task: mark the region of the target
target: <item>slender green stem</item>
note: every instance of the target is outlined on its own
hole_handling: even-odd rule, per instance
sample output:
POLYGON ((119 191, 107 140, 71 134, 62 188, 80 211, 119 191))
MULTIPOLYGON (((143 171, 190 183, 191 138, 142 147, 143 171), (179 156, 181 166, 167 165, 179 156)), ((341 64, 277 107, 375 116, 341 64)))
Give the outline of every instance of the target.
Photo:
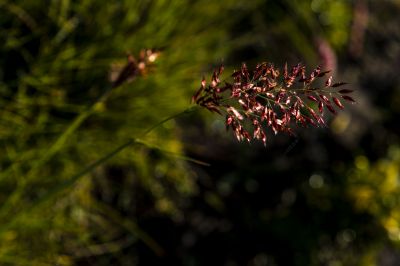
POLYGON ((194 111, 197 107, 198 106, 193 106, 188 108, 182 112, 180 112, 174 115, 168 117, 164 119, 152 126, 143 133, 142 137, 146 136, 146 135, 159 126, 163 124, 168 121, 172 120, 184 114, 186 114, 194 111))
POLYGON ((63 147, 65 143, 68 139, 79 127, 86 119, 94 113, 95 107, 98 104, 103 102, 107 100, 111 93, 113 88, 111 85, 110 87, 106 89, 104 93, 97 98, 91 105, 74 119, 68 127, 56 140, 47 150, 32 166, 26 175, 24 179, 20 182, 18 186, 3 204, 0 210, 0 217, 7 213, 12 206, 12 203, 18 200, 22 196, 24 191, 29 184, 29 180, 32 176, 36 175, 42 166, 47 162, 63 147))
POLYGON ((151 149, 160 151, 161 152, 165 154, 170 155, 179 159, 195 163, 201 165, 206 166, 210 166, 210 164, 184 155, 175 153, 167 150, 162 149, 158 147, 144 141, 140 139, 136 139, 136 143, 139 144, 141 144, 151 149))
POLYGON ((50 147, 47 151, 33 166, 30 170, 27 175, 28 176, 34 175, 36 170, 46 163, 49 160, 61 149, 67 140, 79 127, 86 119, 94 113, 95 108, 98 104, 106 101, 110 95, 113 88, 111 85, 110 87, 106 89, 104 93, 93 102, 89 107, 76 117, 68 127, 57 139, 50 147))
MULTIPOLYGON (((116 148, 107 154, 86 167, 62 183, 50 189, 48 193, 43 196, 35 201, 31 206, 26 209, 19 212, 16 215, 12 216, 8 223, 3 224, 0 228, 0 234, 5 231, 9 228, 21 217, 25 215, 30 213, 58 195, 58 194, 74 185, 77 181, 87 174, 93 171, 93 170, 124 150, 128 147, 136 143, 144 144, 144 142, 136 138, 131 138, 126 142, 116 148)), ((167 117, 148 129, 142 136, 145 136, 162 124, 181 115, 194 111, 195 107, 191 107, 177 114, 167 117)))
POLYGON ((126 148, 134 143, 134 139, 130 139, 130 140, 123 144, 119 146, 106 155, 102 157, 79 172, 68 179, 49 190, 49 192, 37 200, 28 208, 24 210, 13 216, 9 222, 0 226, 0 234, 6 230, 11 226, 21 217, 30 213, 38 208, 48 201, 52 199, 62 191, 70 187, 77 182, 80 178, 93 170, 97 167, 105 162, 126 148))

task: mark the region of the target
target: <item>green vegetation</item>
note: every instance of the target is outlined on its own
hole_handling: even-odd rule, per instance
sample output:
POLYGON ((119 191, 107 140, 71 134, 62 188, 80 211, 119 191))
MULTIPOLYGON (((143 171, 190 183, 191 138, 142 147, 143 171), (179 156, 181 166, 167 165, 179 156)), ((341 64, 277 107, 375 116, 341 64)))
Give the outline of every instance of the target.
POLYGON ((205 1, 122 0, 113 2, 60 0, 43 1, 23 0, 0 0, 0 265, 341 265, 396 265, 400 259, 399 131, 396 123, 399 113, 399 31, 398 2, 304 0, 288 1, 205 1), (202 110, 191 110, 190 98, 199 87, 202 76, 209 77, 215 67, 224 63, 228 73, 244 61, 250 65, 262 61, 295 64, 301 61, 311 69, 318 65, 333 68, 338 79, 349 82, 357 92, 358 104, 335 117, 326 117, 330 128, 298 130, 296 139, 287 136, 268 136, 267 147, 237 143, 231 133, 225 133, 224 118, 202 110), (138 59, 142 48, 162 51, 156 61, 131 81, 112 89, 112 80, 126 64, 128 53, 138 59))

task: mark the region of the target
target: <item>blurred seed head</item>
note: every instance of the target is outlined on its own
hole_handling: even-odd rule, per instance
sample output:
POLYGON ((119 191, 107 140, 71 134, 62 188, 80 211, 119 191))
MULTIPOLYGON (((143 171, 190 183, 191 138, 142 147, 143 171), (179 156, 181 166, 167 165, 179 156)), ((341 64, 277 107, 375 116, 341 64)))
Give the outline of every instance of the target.
POLYGON ((132 81, 135 77, 139 76, 143 76, 147 74, 149 70, 160 54, 161 52, 150 49, 142 49, 139 54, 138 61, 134 56, 129 53, 127 62, 123 68, 117 67, 112 67, 110 78, 112 82, 112 87, 114 88, 119 86, 124 83, 132 81))

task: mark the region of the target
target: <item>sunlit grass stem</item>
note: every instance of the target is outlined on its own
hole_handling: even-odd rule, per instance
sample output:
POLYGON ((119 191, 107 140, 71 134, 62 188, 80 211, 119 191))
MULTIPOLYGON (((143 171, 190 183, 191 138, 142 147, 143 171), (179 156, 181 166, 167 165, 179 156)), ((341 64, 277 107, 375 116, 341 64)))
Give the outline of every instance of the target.
MULTIPOLYGON (((127 148, 135 144, 146 145, 148 144, 139 138, 131 138, 125 142, 83 169, 60 184, 57 185, 51 189, 43 196, 39 198, 35 201, 27 208, 18 212, 17 214, 13 215, 9 221, 0 225, 0 235, 9 229, 22 217, 28 215, 48 202, 53 199, 61 193, 74 185, 79 180, 86 175, 127 148)), ((136 231, 135 235, 143 241, 158 255, 162 255, 163 251, 156 242, 142 232, 137 231, 134 226, 129 226, 129 231, 136 231)), ((192 106, 179 113, 170 116, 164 119, 147 129, 140 137, 143 138, 155 129, 165 123, 180 116, 191 112, 195 110, 197 106, 192 106)), ((195 162, 196 163, 205 164, 205 163, 183 156, 177 156, 183 159, 195 162)))

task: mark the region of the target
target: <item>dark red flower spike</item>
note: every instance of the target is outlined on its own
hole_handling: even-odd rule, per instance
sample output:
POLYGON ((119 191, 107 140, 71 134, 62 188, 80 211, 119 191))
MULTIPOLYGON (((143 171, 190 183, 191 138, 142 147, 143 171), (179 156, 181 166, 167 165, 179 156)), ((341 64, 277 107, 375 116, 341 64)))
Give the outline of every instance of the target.
POLYGON ((269 63, 264 62, 257 65, 253 72, 249 70, 246 64, 242 64, 240 70, 234 71, 232 75, 233 80, 232 84, 226 82, 221 86, 220 76, 223 72, 223 66, 213 72, 211 83, 207 85, 204 77, 199 90, 192 96, 192 101, 212 112, 226 115, 226 129, 231 128, 235 136, 239 141, 256 139, 262 141, 266 145, 267 136, 266 131, 268 129, 274 133, 285 132, 289 134, 294 134, 291 127, 295 124, 305 126, 326 126, 323 117, 325 109, 334 114, 338 113, 334 106, 344 110, 344 106, 338 97, 350 102, 356 102, 353 98, 347 95, 354 91, 347 89, 335 90, 347 83, 341 82, 334 83, 332 75, 323 82, 326 87, 320 88, 312 86, 315 81, 324 77, 329 71, 322 71, 320 67, 315 68, 307 77, 304 65, 298 64, 293 66, 290 71, 286 63, 281 75, 279 70, 269 63), (252 134, 248 133, 248 128, 252 129, 252 134))

